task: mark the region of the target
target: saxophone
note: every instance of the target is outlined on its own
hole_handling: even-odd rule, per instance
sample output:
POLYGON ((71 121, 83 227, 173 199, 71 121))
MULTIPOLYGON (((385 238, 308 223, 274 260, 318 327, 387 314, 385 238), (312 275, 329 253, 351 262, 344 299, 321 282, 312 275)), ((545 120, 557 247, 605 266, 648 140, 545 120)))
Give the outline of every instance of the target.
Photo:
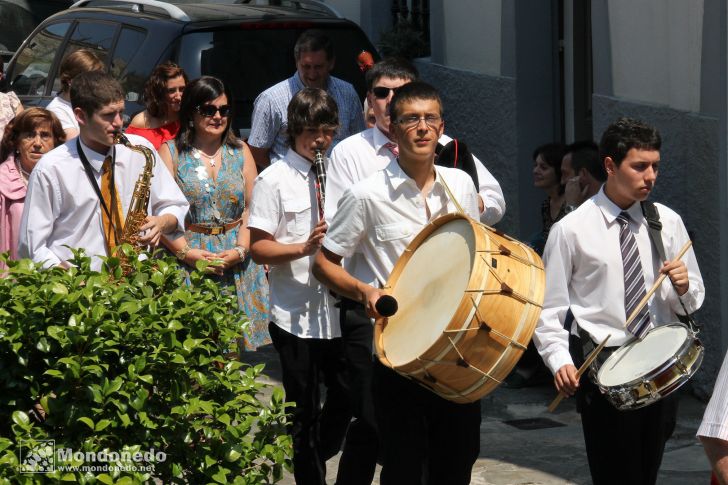
MULTIPOLYGON (((134 151, 141 153, 145 158, 145 166, 136 183, 134 189, 123 227, 120 244, 129 244, 137 251, 144 249, 139 241, 140 233, 140 228, 145 224, 148 213, 147 210, 150 198, 151 184, 151 179, 153 176, 153 170, 156 160, 154 154, 151 149, 143 145, 132 145, 126 136, 119 131, 114 138, 114 144, 121 144, 134 151)), ((127 275, 131 267, 122 252, 119 252, 119 256, 122 262, 122 267, 127 275)))

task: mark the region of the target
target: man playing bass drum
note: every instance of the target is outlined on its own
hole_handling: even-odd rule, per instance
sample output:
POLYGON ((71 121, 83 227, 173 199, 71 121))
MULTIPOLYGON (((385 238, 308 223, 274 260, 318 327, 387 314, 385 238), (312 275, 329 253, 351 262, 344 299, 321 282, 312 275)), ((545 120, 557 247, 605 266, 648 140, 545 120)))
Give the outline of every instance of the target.
MULTIPOLYGON (((623 117, 608 127, 601 138, 600 151, 608 179, 599 192, 555 224, 551 229, 545 248, 546 294, 542 313, 533 339, 543 359, 554 374, 556 390, 577 396, 577 407, 581 414, 588 461, 594 484, 655 484, 665 444, 675 428, 677 401, 674 394, 646 407, 622 412, 611 405, 585 374, 577 380, 577 366, 583 362, 586 353, 609 336, 608 346, 600 356, 604 358, 617 347, 636 337, 642 337, 651 327, 677 321, 677 314, 684 314, 678 296, 691 314, 700 307, 704 298, 704 287, 693 249, 687 252, 683 260, 661 261, 651 241, 640 203, 646 200, 654 186, 660 165, 661 137, 656 129, 640 121, 623 117), (672 282, 665 281, 639 315, 625 329, 625 321, 661 273, 666 274, 672 282), (570 307, 575 319, 570 332, 562 325, 570 307)), ((688 234, 679 215, 662 204, 655 204, 662 223, 662 238, 667 257, 675 257, 688 240, 688 234)))

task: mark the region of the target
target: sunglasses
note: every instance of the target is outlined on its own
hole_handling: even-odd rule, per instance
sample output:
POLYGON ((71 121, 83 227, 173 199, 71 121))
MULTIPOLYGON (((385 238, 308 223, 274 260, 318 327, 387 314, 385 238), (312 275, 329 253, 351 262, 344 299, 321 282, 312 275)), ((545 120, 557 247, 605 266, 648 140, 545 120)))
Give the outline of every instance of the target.
POLYGON ((218 107, 210 104, 211 105, 201 105, 196 108, 196 110, 201 116, 206 117, 213 117, 218 111, 221 117, 227 117, 230 113, 231 110, 229 105, 223 105, 218 107))
POLYGON ((390 92, 395 92, 400 88, 391 88, 379 86, 377 87, 373 87, 371 90, 375 97, 375 98, 379 99, 383 99, 388 97, 390 92))

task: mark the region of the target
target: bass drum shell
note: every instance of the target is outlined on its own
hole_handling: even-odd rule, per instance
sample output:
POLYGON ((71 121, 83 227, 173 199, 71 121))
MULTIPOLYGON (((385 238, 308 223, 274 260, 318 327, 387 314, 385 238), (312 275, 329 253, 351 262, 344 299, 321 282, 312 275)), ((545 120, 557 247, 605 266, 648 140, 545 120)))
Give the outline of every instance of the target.
POLYGON ((381 362, 401 374, 417 381, 445 399, 461 403, 474 402, 495 389, 512 370, 531 339, 543 304, 545 279, 542 260, 530 247, 461 214, 449 214, 431 221, 411 242, 395 265, 386 286, 398 302, 399 308, 394 316, 377 320, 375 324, 375 348, 381 362))

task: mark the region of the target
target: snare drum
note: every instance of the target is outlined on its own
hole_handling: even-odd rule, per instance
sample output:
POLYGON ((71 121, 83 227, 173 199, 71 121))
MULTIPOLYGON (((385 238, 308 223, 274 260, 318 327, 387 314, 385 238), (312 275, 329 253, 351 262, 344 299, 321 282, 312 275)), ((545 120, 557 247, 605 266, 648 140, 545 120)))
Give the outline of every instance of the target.
POLYGON ((474 402, 497 387, 515 365, 529 342, 540 314, 545 288, 543 265, 539 256, 526 245, 460 214, 448 214, 432 221, 411 242, 395 265, 387 284, 400 307, 394 316, 376 321, 374 340, 378 357, 382 363, 403 375, 416 380, 445 399, 461 403, 474 402))
POLYGON ((689 380, 699 368, 703 359, 704 349, 694 331, 678 322, 656 327, 648 331, 642 340, 635 340, 619 348, 605 361, 596 374, 596 383, 604 395, 617 409, 624 410, 637 409, 653 403, 675 391, 689 380))

